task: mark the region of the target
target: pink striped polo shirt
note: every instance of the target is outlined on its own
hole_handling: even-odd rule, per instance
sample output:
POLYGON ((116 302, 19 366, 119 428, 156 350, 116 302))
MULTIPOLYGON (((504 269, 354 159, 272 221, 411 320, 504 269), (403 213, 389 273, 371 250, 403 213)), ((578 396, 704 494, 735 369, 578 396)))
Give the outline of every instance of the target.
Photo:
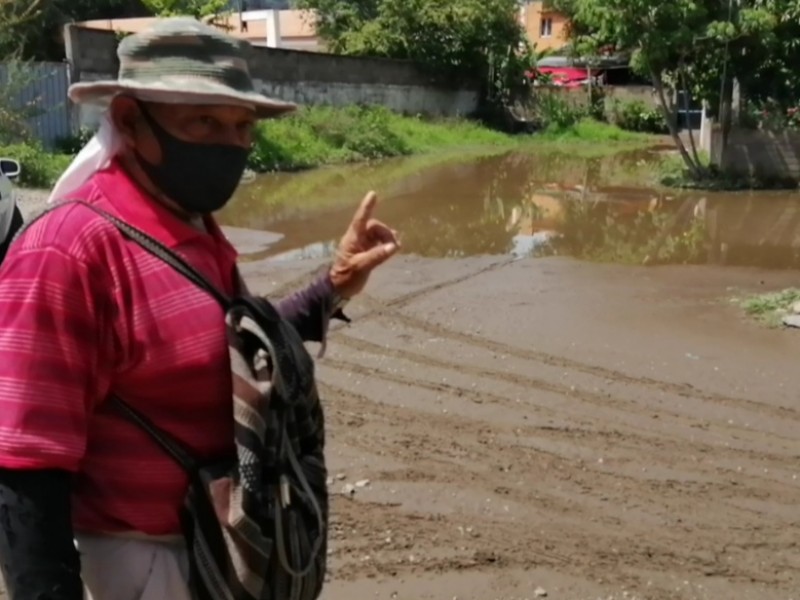
MULTIPOLYGON (((180 532, 179 513, 188 481, 178 466, 140 430, 115 414, 104 401, 112 391, 150 417, 155 423, 186 444, 199 459, 221 457, 233 452, 231 380, 222 310, 211 297, 119 233, 116 228, 85 206, 62 206, 32 225, 13 245, 0 269, 0 467, 16 469, 65 469, 75 473, 73 508, 75 528, 89 533, 136 531, 154 536, 180 532)), ((97 174, 73 196, 98 205, 171 247, 221 289, 232 294, 236 253, 212 219, 207 219, 207 234, 184 223, 138 188, 119 164, 97 174)))

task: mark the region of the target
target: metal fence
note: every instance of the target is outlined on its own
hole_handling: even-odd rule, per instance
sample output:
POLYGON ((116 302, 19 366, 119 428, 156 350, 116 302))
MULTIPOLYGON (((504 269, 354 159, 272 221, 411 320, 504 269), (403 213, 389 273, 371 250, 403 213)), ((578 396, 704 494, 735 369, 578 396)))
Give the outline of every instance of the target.
POLYGON ((12 98, 5 98, 17 107, 25 107, 31 116, 27 121, 31 135, 39 140, 47 147, 52 147, 55 141, 72 133, 70 103, 67 96, 69 81, 69 68, 67 63, 47 62, 0 64, 0 85, 11 91, 12 98))

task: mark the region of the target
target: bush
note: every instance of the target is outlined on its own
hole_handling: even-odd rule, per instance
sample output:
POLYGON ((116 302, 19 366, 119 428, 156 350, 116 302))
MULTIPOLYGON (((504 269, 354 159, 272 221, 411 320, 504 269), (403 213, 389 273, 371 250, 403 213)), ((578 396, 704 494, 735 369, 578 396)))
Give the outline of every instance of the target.
POLYGON ((473 145, 510 144, 512 137, 463 120, 427 121, 420 118, 403 116, 383 107, 350 106, 345 108, 323 107, 304 107, 288 117, 264 121, 257 128, 249 165, 254 171, 294 170, 335 163, 369 160, 406 155, 440 149, 473 145))
POLYGON ((12 145, 0 146, 0 156, 14 159, 20 162, 21 170, 19 178, 16 182, 22 187, 45 188, 52 187, 59 177, 66 169, 72 160, 71 155, 49 153, 39 145, 34 143, 21 143, 12 145))
POLYGON ((663 134, 669 131, 666 120, 661 110, 649 107, 642 101, 636 100, 624 103, 615 99, 612 109, 612 114, 611 118, 612 122, 621 128, 629 131, 658 134, 663 134))
POLYGON ((553 131, 564 130, 571 127, 590 116, 590 108, 564 93, 554 90, 543 90, 537 92, 535 98, 534 119, 538 128, 553 131))
POLYGON ((87 128, 81 128, 78 133, 67 136, 60 137, 55 140, 55 147, 59 154, 77 155, 92 138, 95 134, 94 130, 87 128))

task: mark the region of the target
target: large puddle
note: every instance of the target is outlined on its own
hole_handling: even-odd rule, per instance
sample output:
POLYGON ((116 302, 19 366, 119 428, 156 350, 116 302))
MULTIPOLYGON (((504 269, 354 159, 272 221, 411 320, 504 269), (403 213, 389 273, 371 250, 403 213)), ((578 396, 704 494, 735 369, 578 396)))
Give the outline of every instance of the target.
POLYGON ((683 192, 655 186, 663 150, 648 150, 587 159, 556 152, 515 152, 492 156, 454 155, 415 157, 370 164, 340 166, 293 174, 268 174, 244 185, 219 217, 225 225, 270 233, 249 236, 245 251, 246 257, 285 260, 330 256, 364 193, 372 188, 379 193, 380 203, 377 216, 401 232, 405 252, 430 257, 458 257, 481 254, 536 255, 563 254, 589 259, 631 263, 671 263, 702 262, 779 267, 800 267, 800 194, 789 192, 683 192))

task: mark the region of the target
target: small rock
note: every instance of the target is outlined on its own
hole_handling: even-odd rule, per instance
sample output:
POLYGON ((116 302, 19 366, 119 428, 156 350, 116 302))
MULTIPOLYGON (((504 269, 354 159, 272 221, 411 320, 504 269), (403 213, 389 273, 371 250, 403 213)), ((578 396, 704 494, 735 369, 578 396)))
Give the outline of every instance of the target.
POLYGON ((343 473, 339 473, 336 475, 336 479, 340 481, 344 480, 346 477, 347 476, 343 473))
POLYGON ((370 485, 370 483, 371 483, 369 479, 364 479, 356 482, 355 485, 356 488, 364 488, 370 485))
POLYGON ((796 314, 800 314, 800 301, 798 301, 793 304, 791 308, 792 313, 796 314))
POLYGON ((534 596, 537 597, 542 598, 540 597, 545 597, 549 594, 547 592, 544 588, 540 587, 537 587, 534 591, 534 596))
POLYGON ((327 486, 331 487, 330 486, 334 484, 334 478, 332 477, 328 477, 326 481, 327 486))
POLYGON ((800 328, 800 315, 790 315, 783 318, 783 324, 788 327, 800 328))
POLYGON ((351 484, 345 484, 342 488, 342 494, 345 495, 354 495, 356 490, 355 486, 351 484))

